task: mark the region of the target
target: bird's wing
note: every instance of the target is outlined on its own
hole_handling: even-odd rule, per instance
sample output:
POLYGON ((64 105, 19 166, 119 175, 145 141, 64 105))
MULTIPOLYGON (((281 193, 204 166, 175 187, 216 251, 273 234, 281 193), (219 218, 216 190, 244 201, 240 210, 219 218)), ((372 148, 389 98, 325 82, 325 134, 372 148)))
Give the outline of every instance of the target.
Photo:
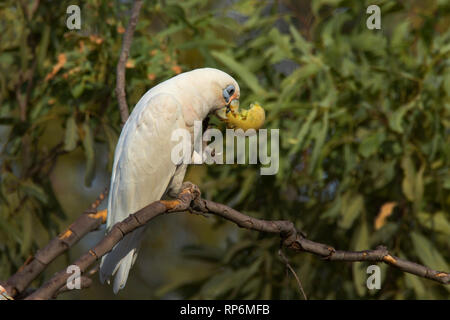
MULTIPOLYGON (((122 131, 116 148, 108 204, 107 230, 108 230, 116 223, 121 221, 130 215, 154 201, 161 199, 167 188, 170 181, 176 170, 176 165, 171 160, 171 153, 172 147, 176 142, 170 141, 173 130, 184 126, 180 103, 170 94, 158 94, 149 98, 145 96, 139 101, 122 131)), ((134 261, 144 228, 140 228, 125 236, 102 260, 99 279, 103 282, 117 272, 114 284, 114 293, 125 286, 129 271, 134 261)))

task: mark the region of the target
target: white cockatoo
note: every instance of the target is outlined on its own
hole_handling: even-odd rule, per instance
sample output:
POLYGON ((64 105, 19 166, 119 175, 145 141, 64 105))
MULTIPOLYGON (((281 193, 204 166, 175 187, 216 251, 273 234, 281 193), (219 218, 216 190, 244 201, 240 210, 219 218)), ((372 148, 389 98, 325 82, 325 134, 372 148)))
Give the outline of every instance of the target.
MULTIPOLYGON (((240 94, 238 83, 227 73, 213 68, 203 68, 180 74, 150 89, 138 102, 124 126, 116 147, 108 203, 107 230, 117 223, 149 204, 160 199, 167 194, 172 195, 177 193, 181 187, 187 167, 187 164, 175 164, 171 159, 171 151, 178 141, 171 141, 172 132, 178 128, 188 129, 194 142, 194 121, 202 121, 210 114, 230 105, 233 100, 238 101, 240 94)), ((100 279, 102 283, 115 274, 113 290, 116 293, 125 286, 130 269, 135 261, 145 227, 141 227, 126 235, 112 250, 102 258, 100 270, 100 279)))

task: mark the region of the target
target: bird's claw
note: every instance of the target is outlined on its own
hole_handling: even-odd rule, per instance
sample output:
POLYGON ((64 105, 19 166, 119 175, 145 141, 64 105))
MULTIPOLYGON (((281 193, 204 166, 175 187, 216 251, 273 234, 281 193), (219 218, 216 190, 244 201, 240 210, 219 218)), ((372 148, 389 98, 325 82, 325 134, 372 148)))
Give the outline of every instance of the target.
POLYGON ((187 181, 186 181, 182 183, 180 195, 181 195, 186 192, 194 195, 194 199, 197 198, 198 198, 201 196, 201 192, 199 187, 191 182, 187 181))

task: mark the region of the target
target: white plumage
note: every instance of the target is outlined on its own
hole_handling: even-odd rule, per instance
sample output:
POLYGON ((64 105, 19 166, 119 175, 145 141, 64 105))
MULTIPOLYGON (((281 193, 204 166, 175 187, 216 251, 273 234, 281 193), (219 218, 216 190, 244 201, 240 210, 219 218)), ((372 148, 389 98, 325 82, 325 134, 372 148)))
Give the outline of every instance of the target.
MULTIPOLYGON (((229 75, 219 70, 210 68, 203 68, 180 74, 156 86, 150 90, 140 99, 123 128, 116 147, 108 203, 107 229, 109 230, 113 225, 152 202, 161 199, 167 192, 176 193, 181 186, 186 170, 186 165, 175 165, 171 159, 171 149, 178 141, 171 141, 172 132, 180 127, 189 130, 193 142, 193 127, 195 119, 201 121, 210 113, 223 107, 233 99, 239 98, 239 87, 236 81, 229 75), (231 85, 235 90, 233 96, 228 99, 224 98, 224 90, 231 85)), ((106 255, 102 259, 100 271, 100 279, 102 283, 115 273, 114 290, 115 294, 125 286, 131 266, 134 264, 145 226, 127 235, 106 255)))

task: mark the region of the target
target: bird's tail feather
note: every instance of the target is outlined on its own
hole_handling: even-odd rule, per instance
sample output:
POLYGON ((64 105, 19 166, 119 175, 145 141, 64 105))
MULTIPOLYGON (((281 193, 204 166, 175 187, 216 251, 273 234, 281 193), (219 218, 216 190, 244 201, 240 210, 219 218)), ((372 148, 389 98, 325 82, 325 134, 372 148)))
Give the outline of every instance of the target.
POLYGON ((144 233, 144 228, 142 227, 137 229, 124 237, 109 253, 103 256, 100 267, 100 281, 103 283, 110 280, 109 279, 111 275, 115 275, 113 290, 116 293, 125 286, 129 272, 136 259, 138 248, 144 233))

